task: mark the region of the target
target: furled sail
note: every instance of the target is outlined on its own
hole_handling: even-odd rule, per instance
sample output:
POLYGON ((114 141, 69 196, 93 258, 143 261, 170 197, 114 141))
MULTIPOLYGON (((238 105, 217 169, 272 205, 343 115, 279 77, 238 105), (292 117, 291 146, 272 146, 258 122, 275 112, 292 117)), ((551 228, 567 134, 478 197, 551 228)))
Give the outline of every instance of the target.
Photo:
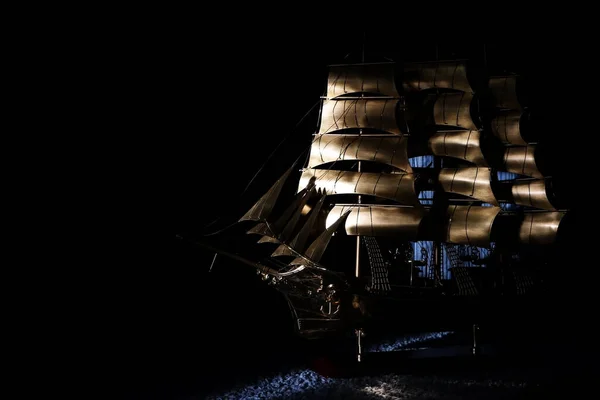
POLYGON ((327 170, 309 169, 303 172, 300 182, 300 186, 304 187, 309 180, 316 176, 315 186, 320 190, 325 192, 329 195, 338 194, 353 194, 370 195, 392 200, 405 205, 420 205, 415 191, 414 182, 414 174, 410 173, 397 173, 391 174, 383 173, 361 172, 338 170, 327 170))
POLYGON ((439 175, 439 180, 445 192, 456 193, 494 205, 499 206, 491 186, 491 168, 486 168, 468 167, 466 168, 442 168, 439 175))
POLYGON ((449 126, 471 130, 477 130, 476 118, 475 114, 472 110, 474 102, 474 98, 473 94, 465 92, 457 92, 453 93, 443 93, 438 96, 434 105, 434 121, 436 125, 449 126))
POLYGON ((471 93, 473 89, 467 75, 467 70, 465 61, 438 61, 440 62, 416 63, 405 64, 404 68, 403 85, 404 90, 408 92, 425 90, 430 89, 453 89, 471 93))
POLYGON ((459 130, 457 131, 444 131, 435 133, 429 140, 429 146, 434 155, 450 157, 464 160, 472 163, 477 166, 486 167, 487 163, 480 147, 480 132, 476 130, 459 130))
POLYGON ((319 133, 327 133, 345 129, 350 129, 369 128, 396 134, 400 134, 396 117, 396 110, 398 103, 398 99, 355 99, 351 100, 324 100, 323 103, 319 133))
POLYGON ((345 231, 347 235, 376 236, 385 236, 398 238, 400 240, 416 240, 424 214, 423 210, 410 207, 403 207, 379 205, 349 204, 351 205, 338 205, 334 206, 327 216, 326 227, 331 227, 346 211, 351 211, 345 223, 345 231))
POLYGON ((395 97, 399 97, 395 82, 395 63, 375 63, 373 64, 345 65, 333 65, 329 67, 329 72, 327 90, 327 97, 332 98, 349 94, 364 93, 368 93, 374 95, 395 97))
POLYGON ((566 214, 565 212, 551 211, 546 212, 537 212, 525 213, 523 221, 521 224, 519 234, 519 238, 522 243, 536 245, 546 245, 551 244, 555 241, 560 224, 561 221, 566 214))
POLYGON ((448 225, 447 230, 446 241, 451 243, 476 246, 481 247, 489 247, 491 242, 491 236, 494 221, 501 210, 499 207, 484 207, 468 205, 450 205, 447 210, 448 225))
POLYGON ((408 160, 407 149, 408 137, 392 135, 394 136, 336 135, 327 134, 317 136, 312 143, 308 167, 312 168, 329 162, 351 160, 372 161, 377 162, 395 167, 403 171, 413 172, 408 160))
POLYGON ((280 194, 282 187, 292 171, 293 166, 292 165, 275 183, 255 204, 250 210, 239 219, 239 221, 251 220, 258 221, 265 220, 270 214, 280 194))
MULTIPOLYGON (((350 209, 341 216, 330 226, 325 231, 321 233, 307 249, 304 253, 305 257, 314 262, 319 262, 327 247, 334 232, 344 223, 350 212, 350 209)), ((289 265, 298 265, 305 264, 306 262, 305 258, 301 257, 296 257, 289 265)))

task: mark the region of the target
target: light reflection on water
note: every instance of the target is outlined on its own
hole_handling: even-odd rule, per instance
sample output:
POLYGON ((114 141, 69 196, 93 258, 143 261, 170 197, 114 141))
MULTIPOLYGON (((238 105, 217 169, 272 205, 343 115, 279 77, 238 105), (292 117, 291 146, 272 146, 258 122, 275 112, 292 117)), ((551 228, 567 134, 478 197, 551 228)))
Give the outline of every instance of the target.
MULTIPOLYGON (((443 332, 434 332, 400 337, 385 341, 373 344, 367 347, 367 352, 386 352, 402 350, 414 349, 416 345, 423 342, 437 339, 441 339, 454 332, 449 331, 443 332)), ((416 347, 420 349, 420 346, 416 347)))
MULTIPOLYGON (((252 384, 237 387, 227 392, 206 397, 206 399, 305 399, 325 398, 365 399, 388 398, 390 391, 394 392, 393 396, 401 395, 407 398, 418 398, 425 393, 420 389, 412 392, 406 388, 399 391, 390 389, 390 381, 404 380, 405 377, 392 375, 380 377, 336 378, 329 378, 307 369, 294 369, 281 374, 265 378, 261 378, 252 384)), ((369 352, 384 352, 418 348, 420 343, 443 338, 453 332, 432 332, 395 338, 370 345, 365 349, 369 352)))

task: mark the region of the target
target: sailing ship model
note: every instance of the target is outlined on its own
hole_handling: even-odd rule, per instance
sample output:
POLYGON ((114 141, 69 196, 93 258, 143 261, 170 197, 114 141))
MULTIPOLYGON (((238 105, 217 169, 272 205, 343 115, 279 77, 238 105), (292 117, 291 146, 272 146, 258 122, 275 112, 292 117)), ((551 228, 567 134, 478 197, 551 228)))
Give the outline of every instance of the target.
POLYGON ((552 154, 544 154, 544 139, 525 95, 523 77, 511 74, 490 77, 484 69, 471 67, 470 60, 399 63, 391 62, 329 65, 326 91, 321 98, 318 128, 304 157, 290 161, 290 167, 236 223, 242 234, 236 239, 253 249, 249 255, 211 245, 206 247, 254 267, 263 280, 286 296, 299 334, 308 337, 383 329, 443 329, 484 320, 490 314, 498 324, 505 323, 509 309, 525 310, 529 300, 544 293, 544 275, 567 229, 570 210, 553 179, 557 165, 552 154))

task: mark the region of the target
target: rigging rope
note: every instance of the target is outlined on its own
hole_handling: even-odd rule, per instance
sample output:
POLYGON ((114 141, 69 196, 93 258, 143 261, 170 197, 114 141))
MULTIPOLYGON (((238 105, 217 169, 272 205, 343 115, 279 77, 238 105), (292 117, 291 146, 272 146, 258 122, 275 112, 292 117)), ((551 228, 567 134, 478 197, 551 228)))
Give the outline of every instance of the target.
MULTIPOLYGON (((269 155, 263 164, 254 175, 244 189, 240 195, 241 198, 244 195, 251 185, 273 156, 276 152, 291 135, 313 110, 320 102, 320 99, 312 106, 296 124, 292 130, 286 135, 269 155)), ((204 236, 211 236, 219 233, 231 227, 237 223, 237 220, 229 225, 215 232, 203 235, 204 236)), ((204 226, 204 230, 205 229, 213 225, 223 217, 221 215, 214 220, 204 226)), ((296 163, 298 159, 292 164, 293 165, 296 163)))
POLYGON ((268 162, 273 156, 279 148, 289 137, 298 127, 310 113, 320 102, 319 100, 309 109, 294 127, 283 139, 270 154, 267 158, 263 164, 255 174, 245 188, 240 196, 242 196, 247 190, 259 174, 265 167, 268 162))

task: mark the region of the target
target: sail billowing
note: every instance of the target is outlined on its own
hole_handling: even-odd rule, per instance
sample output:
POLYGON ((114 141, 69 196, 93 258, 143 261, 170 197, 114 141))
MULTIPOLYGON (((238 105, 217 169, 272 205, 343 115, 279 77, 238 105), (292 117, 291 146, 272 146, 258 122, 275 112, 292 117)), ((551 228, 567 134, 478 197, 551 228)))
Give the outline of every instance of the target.
POLYGON ((536 160, 536 145, 529 145, 525 146, 521 146, 507 147, 504 151, 504 169, 505 171, 536 178, 543 178, 544 176, 538 168, 536 160))
MULTIPOLYGON (((556 208, 553 202, 552 181, 540 167, 541 149, 535 141, 531 140, 531 136, 539 136, 527 129, 530 115, 525 90, 520 76, 516 75, 490 77, 489 86, 496 113, 490 124, 492 134, 499 139, 504 146, 501 169, 499 170, 521 176, 521 179, 514 179, 510 182, 511 194, 511 202, 516 205, 544 210, 555 210, 556 208)), ((541 242, 548 236, 541 228, 537 228, 533 235, 539 234, 541 242)), ((534 217, 528 217, 535 221, 542 221, 534 217)), ((536 242, 528 239, 523 242, 536 242)), ((521 232, 521 240, 525 234, 521 232)), ((538 214, 542 215, 555 215, 553 214, 538 214)))
POLYGON ((516 145, 526 145, 530 142, 525 139, 522 126, 523 124, 523 118, 527 115, 518 110, 506 110, 498 113, 492 121, 491 126, 492 133, 505 144, 516 145))
POLYGON ((520 93, 522 84, 519 76, 515 75, 508 75, 506 76, 499 76, 491 77, 489 81, 489 87, 496 105, 497 107, 507 109, 518 110, 522 110, 525 105, 523 99, 524 95, 520 93))
POLYGON ((491 186, 491 168, 486 168, 468 167, 466 168, 442 168, 439 175, 439 180, 445 192, 456 193, 494 205, 499 206, 491 186))
POLYGON ((350 94, 364 93, 379 96, 399 97, 395 82, 395 63, 374 63, 372 64, 344 65, 336 65, 330 66, 329 71, 327 90, 327 98, 333 98, 350 94))
POLYGON ((319 133, 323 134, 346 129, 373 129, 390 133, 400 134, 396 117, 396 110, 398 103, 398 99, 367 99, 339 100, 324 100, 322 108, 321 121, 319 133))
POLYGON ((460 61, 445 61, 422 63, 416 63, 406 64, 404 68, 403 87, 406 92, 418 91, 430 89, 453 89, 468 92, 474 91, 467 75, 466 61, 460 61))
POLYGON ((408 138, 394 135, 386 136, 342 135, 333 135, 329 134, 318 136, 313 140, 308 167, 313 168, 320 165, 336 161, 340 161, 355 160, 376 162, 392 166, 406 172, 413 172, 409 162, 407 152, 408 138))
POLYGON ((429 146, 434 155, 438 156, 442 156, 465 160, 477 166, 484 167, 489 166, 483 154, 480 143, 481 135, 479 131, 475 130, 459 130, 457 131, 443 131, 435 133, 429 140, 429 146))
POLYGON ((516 181, 512 183, 512 187, 511 189, 514 203, 520 205, 547 210, 554 210, 555 208, 550 199, 548 194, 549 192, 549 179, 534 179, 532 180, 528 180, 516 181))
POLYGON ((396 201, 401 204, 408 205, 420 205, 415 191, 414 180, 414 174, 410 173, 383 173, 361 172, 341 170, 326 170, 310 169, 303 172, 300 182, 300 186, 305 186, 308 181, 314 177, 316 178, 315 184, 317 188, 329 195, 340 194, 353 194, 370 195, 396 201))
POLYGON ((325 231, 305 250, 302 246, 317 222, 318 211, 312 211, 305 225, 289 244, 282 244, 272 256, 300 254, 290 265, 306 263, 306 258, 318 262, 334 232, 341 226, 351 234, 366 234, 367 225, 372 235, 386 235, 398 233, 414 238, 423 215, 421 211, 411 208, 409 212, 397 207, 379 207, 375 205, 364 205, 341 208, 335 204, 335 195, 354 195, 360 202, 360 196, 368 195, 378 199, 417 207, 421 206, 415 188, 415 179, 408 157, 408 139, 404 136, 399 124, 399 94, 395 86, 394 64, 363 64, 359 66, 330 66, 327 95, 322 104, 319 128, 311 147, 308 161, 300 179, 298 188, 304 187, 308 181, 313 180, 316 188, 323 197, 320 202, 325 198, 334 205, 327 214, 325 231), (368 171, 362 171, 359 163, 369 161, 372 166, 380 166, 368 171), (410 224, 409 228, 391 219, 397 217, 410 224), (346 161, 354 161, 354 167, 346 169, 350 164, 346 161), (368 209, 368 214, 359 212, 368 209))
POLYGON ((566 212, 533 212, 524 214, 524 219, 520 227, 519 236, 520 242, 527 244, 542 245, 547 245, 555 242, 560 223, 566 214, 566 212))
POLYGON ((451 93, 442 93, 437 98, 434 105, 434 120, 436 125, 450 126, 470 130, 478 130, 477 119, 474 109, 474 98, 473 94, 466 92, 455 92, 451 93))
POLYGON ((339 217, 348 211, 350 212, 345 224, 345 231, 347 235, 355 235, 379 237, 394 237, 400 240, 416 240, 419 233, 419 229, 425 213, 421 208, 374 205, 350 204, 352 205, 337 205, 329 212, 326 222, 326 226, 329 227, 335 223, 339 217))
POLYGON ((494 221, 502 209, 498 207, 484 207, 468 205, 469 206, 457 205, 450 205, 447 210, 448 225, 447 230, 446 241, 451 243, 484 247, 489 247, 491 242, 491 236, 494 221))

